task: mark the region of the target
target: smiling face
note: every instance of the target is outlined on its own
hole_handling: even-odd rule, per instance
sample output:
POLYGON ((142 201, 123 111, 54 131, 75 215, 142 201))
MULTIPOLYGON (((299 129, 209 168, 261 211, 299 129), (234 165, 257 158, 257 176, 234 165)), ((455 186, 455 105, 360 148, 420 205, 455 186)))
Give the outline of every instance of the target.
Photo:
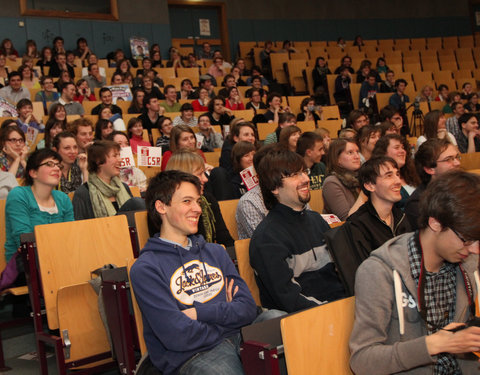
POLYGON ((350 171, 355 171, 359 169, 361 165, 360 157, 359 152, 358 146, 354 143, 348 141, 345 148, 340 154, 338 158, 338 165, 343 168, 350 171))
POLYGON ((206 131, 210 129, 211 127, 211 125, 210 120, 208 116, 203 116, 198 119, 198 126, 201 131, 206 131))
POLYGON ((161 129, 162 134, 166 136, 170 136, 171 131, 173 127, 172 121, 166 118, 162 124, 161 129))
POLYGON ((233 136, 233 140, 236 142, 243 141, 248 142, 254 144, 255 142, 255 137, 253 129, 252 129, 248 126, 242 126, 239 130, 239 135, 237 136, 233 136))
POLYGON ((101 135, 102 139, 107 139, 108 136, 112 133, 114 129, 113 128, 113 124, 111 122, 107 122, 109 123, 105 127, 101 129, 101 135))
POLYGON ((92 142, 93 138, 93 130, 91 126, 85 125, 87 126, 79 126, 77 132, 76 140, 78 145, 80 149, 85 149, 90 142, 92 142))
POLYGON ((25 141, 21 134, 16 131, 11 131, 7 137, 5 141, 6 145, 7 143, 9 147, 11 147, 14 152, 19 153, 20 153, 25 145, 25 141))
POLYGON ((241 157, 240 162, 240 166, 242 170, 247 168, 253 165, 253 156, 254 158, 255 151, 252 151, 248 153, 241 157))
POLYGON ((387 148, 387 151, 386 156, 388 156, 395 160, 399 168, 401 168, 405 165, 406 157, 406 151, 403 144, 398 140, 396 139, 391 139, 387 148))
POLYGON ((143 128, 142 123, 143 122, 139 121, 132 126, 130 130, 132 134, 137 136, 142 137, 143 135, 143 128))
POLYGON ((366 189, 371 192, 371 196, 374 204, 379 201, 381 201, 393 204, 401 200, 401 195, 400 191, 402 186, 399 170, 390 163, 387 162, 379 167, 379 175, 377 176, 375 184, 369 183, 364 185, 366 189))
POLYGON ((298 172, 290 176, 282 178, 282 186, 272 191, 272 192, 277 198, 279 202, 297 211, 301 211, 310 200, 310 193, 309 189, 310 179, 306 172, 298 171, 298 172))
POLYGON ((40 163, 41 165, 35 170, 30 170, 29 173, 34 182, 33 185, 39 184, 54 187, 58 186, 60 178, 61 171, 60 166, 60 162, 52 157, 45 159, 40 163), (47 165, 46 163, 53 165, 51 166, 47 165))
POLYGON ((123 148, 125 147, 129 147, 129 143, 127 138, 125 134, 117 134, 113 137, 113 141, 118 144, 123 148))
POLYGON ((435 252, 433 254, 437 261, 446 261, 450 263, 457 263, 464 262, 470 254, 479 254, 479 243, 477 240, 467 247, 464 243, 452 229, 448 228, 443 228, 441 224, 435 219, 430 217, 429 220, 429 227, 436 233, 434 246, 435 252))
POLYGON ((109 179, 119 175, 120 171, 121 161, 120 154, 119 150, 111 149, 106 156, 105 163, 99 165, 99 170, 97 174, 101 175, 109 179))
POLYGON ((108 107, 106 107, 102 109, 100 113, 100 119, 105 119, 107 120, 111 118, 113 114, 112 113, 111 109, 108 107))
POLYGON ((78 155, 78 146, 75 139, 72 137, 61 138, 59 145, 58 150, 56 150, 62 159, 62 163, 65 164, 70 165, 74 163, 78 155))
POLYGON ((289 138, 288 143, 289 150, 295 152, 296 150, 298 139, 300 138, 301 134, 300 132, 294 132, 296 133, 291 134, 289 138))
POLYGON ((182 132, 179 137, 177 144, 178 149, 186 149, 194 151, 196 148, 196 140, 195 135, 189 132, 182 132))
POLYGON ((100 98, 102 102, 104 105, 108 105, 112 104, 112 95, 111 91, 108 90, 101 93, 100 98))
POLYGON ((181 238, 198 232, 198 222, 201 214, 200 199, 200 195, 198 190, 192 183, 186 182, 182 182, 173 194, 170 204, 167 205, 158 200, 155 204, 156 209, 159 213, 162 219, 161 236, 164 238, 181 238))

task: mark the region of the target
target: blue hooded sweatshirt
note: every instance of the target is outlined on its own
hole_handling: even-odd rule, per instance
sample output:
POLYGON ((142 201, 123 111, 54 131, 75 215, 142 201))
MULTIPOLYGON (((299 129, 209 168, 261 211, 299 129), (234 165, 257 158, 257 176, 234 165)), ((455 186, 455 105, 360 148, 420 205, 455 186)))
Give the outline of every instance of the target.
POLYGON ((256 318, 256 305, 245 283, 238 274, 232 262, 224 248, 218 244, 206 243, 201 235, 188 236, 193 246, 188 251, 181 246, 163 241, 158 235, 149 239, 131 270, 130 274, 135 295, 142 313, 146 346, 153 364, 166 375, 175 373, 182 364, 197 353, 210 350, 219 344, 226 338, 239 332, 240 328, 251 323, 256 318), (226 279, 234 281, 234 289, 238 285, 238 291, 231 302, 226 301, 226 279), (197 310, 197 320, 190 319, 181 311, 193 307, 197 310))

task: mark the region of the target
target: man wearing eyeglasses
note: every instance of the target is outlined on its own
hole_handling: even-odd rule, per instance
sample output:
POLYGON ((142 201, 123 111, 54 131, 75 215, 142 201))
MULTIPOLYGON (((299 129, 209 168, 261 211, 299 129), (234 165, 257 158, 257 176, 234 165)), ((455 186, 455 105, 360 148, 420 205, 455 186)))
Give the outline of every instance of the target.
POLYGON ((422 182, 416 189, 406 202, 405 213, 411 225, 414 230, 418 229, 419 206, 421 198, 431 180, 436 178, 449 171, 460 168, 460 155, 457 148, 445 138, 444 139, 432 138, 422 144, 415 155, 415 164, 417 173, 422 182))
POLYGON ((312 307, 344 297, 345 293, 325 243, 324 232, 329 230, 329 226, 317 212, 306 210, 306 206, 310 199, 310 181, 304 159, 296 153, 275 147, 260 160, 257 172, 264 203, 269 212, 265 219, 259 224, 253 234, 250 244, 250 262, 254 270, 262 304, 263 307, 285 311, 289 313, 312 307))
POLYGON ((479 363, 470 352, 480 351, 480 327, 465 325, 475 315, 475 307, 478 303, 478 261, 480 228, 480 176, 461 171, 452 171, 432 180, 425 192, 420 203, 419 231, 404 234, 389 241, 369 256, 358 269, 355 284, 356 300, 354 327, 350 338, 351 368, 355 374, 478 374, 479 363))

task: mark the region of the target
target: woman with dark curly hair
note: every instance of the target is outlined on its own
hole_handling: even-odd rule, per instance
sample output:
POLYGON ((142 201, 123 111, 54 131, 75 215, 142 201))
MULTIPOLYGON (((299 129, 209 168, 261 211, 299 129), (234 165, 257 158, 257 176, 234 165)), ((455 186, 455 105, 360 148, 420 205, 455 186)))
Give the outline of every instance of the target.
POLYGON ((395 160, 400 170, 400 174, 402 185, 401 191, 402 201, 395 203, 398 208, 404 209, 406 201, 420 183, 410 151, 410 146, 406 138, 397 134, 388 134, 379 139, 376 144, 372 154, 372 158, 378 156, 388 156, 395 160))

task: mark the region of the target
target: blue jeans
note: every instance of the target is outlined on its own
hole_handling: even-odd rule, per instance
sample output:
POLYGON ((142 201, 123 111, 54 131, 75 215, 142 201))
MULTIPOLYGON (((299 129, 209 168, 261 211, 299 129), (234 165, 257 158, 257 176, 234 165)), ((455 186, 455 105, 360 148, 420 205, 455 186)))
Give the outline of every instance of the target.
POLYGON ((240 334, 236 334, 225 339, 220 344, 208 351, 198 353, 195 355, 182 365, 178 372, 179 375, 243 375, 244 373, 239 354, 240 345, 241 339, 240 334))

